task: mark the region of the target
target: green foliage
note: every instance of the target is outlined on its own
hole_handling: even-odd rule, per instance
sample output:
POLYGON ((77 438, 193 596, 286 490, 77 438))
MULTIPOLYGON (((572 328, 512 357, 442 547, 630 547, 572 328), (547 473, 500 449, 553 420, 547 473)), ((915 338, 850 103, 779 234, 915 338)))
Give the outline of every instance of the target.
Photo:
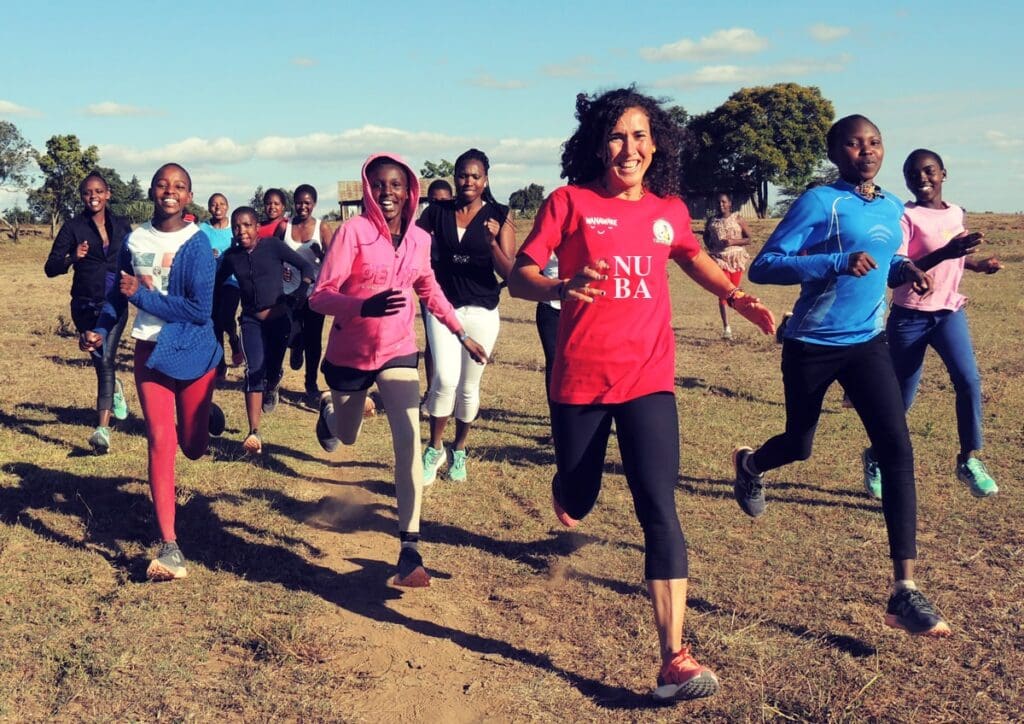
POLYGON ((544 187, 533 183, 512 193, 509 198, 509 206, 521 213, 535 212, 540 206, 544 199, 544 187))
POLYGON ((796 199, 804 192, 814 187, 833 183, 839 178, 838 169, 829 161, 822 161, 812 174, 808 182, 803 184, 781 186, 778 190, 779 194, 777 202, 773 208, 773 216, 783 217, 796 199))
POLYGON ((133 224, 140 224, 152 218, 153 208, 153 203, 147 200, 135 200, 127 202, 111 204, 110 208, 113 213, 126 219, 133 224))
POLYGON ((437 163, 429 161, 424 162, 424 166, 420 171, 420 177, 425 179, 442 178, 453 178, 455 169, 453 163, 443 158, 437 163))
POLYGON ((834 115, 833 103, 823 97, 818 88, 791 83, 745 89, 734 92, 721 107, 690 119, 688 126, 692 143, 684 148, 684 187, 692 193, 709 194, 717 190, 741 191, 752 197, 759 217, 764 217, 767 211, 768 184, 793 187, 807 185, 825 154, 825 135, 834 115))
POLYGON ((28 183, 28 179, 34 152, 31 146, 12 122, 0 120, 0 187, 10 187, 18 189, 25 187, 28 183))
POLYGON ((73 216, 79 202, 78 186, 82 180, 98 163, 98 149, 94 145, 82 150, 78 137, 74 135, 55 135, 46 142, 46 154, 34 154, 44 177, 42 185, 29 193, 29 207, 39 218, 48 218, 51 226, 51 236, 55 234, 56 226, 64 220, 73 216))

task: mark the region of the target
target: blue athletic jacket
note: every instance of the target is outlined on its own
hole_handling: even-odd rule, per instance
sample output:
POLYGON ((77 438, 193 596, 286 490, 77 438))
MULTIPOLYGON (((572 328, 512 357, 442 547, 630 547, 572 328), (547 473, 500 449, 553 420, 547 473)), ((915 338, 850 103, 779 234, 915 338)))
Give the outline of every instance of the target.
POLYGON ((748 276, 752 282, 764 284, 801 284, 801 292, 784 331, 785 338, 825 345, 844 346, 868 341, 883 331, 886 287, 890 277, 895 280, 906 257, 895 254, 902 241, 900 222, 904 204, 882 188, 881 195, 870 202, 856 194, 852 184, 841 180, 833 184, 810 189, 798 198, 750 266, 748 276), (854 277, 847 272, 851 252, 867 251, 879 266, 863 277, 854 277))

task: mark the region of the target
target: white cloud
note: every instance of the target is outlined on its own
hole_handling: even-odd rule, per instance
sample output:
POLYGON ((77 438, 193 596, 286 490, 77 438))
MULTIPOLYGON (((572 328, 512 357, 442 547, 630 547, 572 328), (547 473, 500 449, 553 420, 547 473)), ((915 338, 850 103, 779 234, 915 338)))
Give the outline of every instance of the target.
POLYGON ((727 84, 732 85, 747 85, 763 83, 784 82, 797 78, 820 73, 837 73, 844 70, 849 61, 848 57, 842 56, 837 58, 813 60, 797 60, 774 65, 752 66, 725 65, 705 66, 691 73, 667 77, 655 81, 652 85, 657 88, 687 89, 698 86, 727 84))
POLYGON ((844 26, 833 26, 822 23, 816 23, 808 28, 809 35, 815 40, 822 43, 832 42, 849 34, 851 28, 844 26))
POLYGON ((642 48, 639 53, 645 60, 656 62, 687 60, 699 60, 733 54, 749 54, 758 52, 768 47, 768 42, 759 36, 752 30, 744 28, 732 28, 717 31, 697 41, 685 38, 656 48, 652 47, 642 48))
POLYGON ((109 101, 97 103, 88 105, 83 111, 85 115, 101 117, 118 116, 137 116, 160 115, 158 111, 125 104, 121 104, 109 101))
POLYGON ((10 101, 0 99, 0 115, 7 116, 11 115, 30 116, 36 116, 41 114, 37 111, 20 105, 10 101))
POLYGON ((486 73, 482 73, 467 80, 467 84, 473 86, 490 89, 507 90, 521 89, 526 87, 526 83, 522 81, 513 79, 505 80, 498 79, 486 73))
POLYGON ((985 135, 987 141, 996 148, 1002 150, 1014 150, 1024 147, 1024 138, 1014 138, 1002 132, 989 130, 985 135))
POLYGON ((240 144, 228 138, 221 138, 210 140, 195 137, 191 137, 176 143, 149 149, 139 149, 111 144, 99 146, 100 157, 105 164, 119 163, 136 166, 164 163, 173 160, 187 165, 193 163, 237 163, 252 159, 252 147, 245 144, 240 144))
POLYGON ((578 77, 586 74, 595 61, 593 57, 588 55, 581 55, 570 59, 562 63, 550 64, 541 67, 541 73, 546 76, 551 77, 578 77))
POLYGON ((291 59, 291 64, 300 67, 310 67, 314 66, 318 64, 317 60, 313 58, 304 56, 299 56, 291 59))

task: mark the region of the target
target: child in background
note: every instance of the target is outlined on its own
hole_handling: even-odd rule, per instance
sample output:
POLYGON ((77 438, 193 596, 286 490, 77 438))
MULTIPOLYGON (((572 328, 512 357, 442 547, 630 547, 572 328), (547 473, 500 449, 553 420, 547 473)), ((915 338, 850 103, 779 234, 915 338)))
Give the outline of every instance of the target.
MULTIPOLYGON (((301 368, 305 356, 305 400, 308 407, 318 410, 320 395, 317 378, 322 351, 324 316, 310 309, 307 298, 297 296, 293 312, 290 342, 290 366, 294 371, 301 368)), ((301 184, 293 193, 295 214, 286 224, 283 240, 314 266, 314 283, 330 239, 330 230, 326 223, 319 220, 312 215, 317 201, 317 190, 309 184, 301 184)), ((294 290, 288 288, 296 271, 293 266, 285 265, 286 291, 294 294, 294 290)))
POLYGON ((272 187, 264 192, 263 199, 264 221, 260 223, 259 232, 261 237, 277 236, 279 238, 283 238, 288 219, 285 214, 287 207, 287 201, 283 191, 272 187))
MULTIPOLYGON (((914 400, 920 380, 927 346, 933 347, 945 365, 954 387, 960 449, 956 459, 955 473, 975 497, 988 497, 998 493, 998 486, 982 462, 973 454, 982 448, 982 401, 980 379, 966 317, 967 298, 958 291, 964 270, 992 274, 1003 268, 996 257, 976 259, 972 256, 983 241, 983 234, 967 232, 965 213, 960 207, 942 201, 942 187, 947 174, 941 157, 933 151, 918 148, 908 156, 903 167, 904 181, 916 200, 906 204, 901 223, 904 240, 897 253, 907 255, 919 268, 930 272, 933 280, 931 294, 922 297, 908 283, 895 288, 886 328, 889 349, 899 383, 904 409, 909 410, 914 400)), ((871 447, 864 451, 865 486, 872 497, 881 498, 882 478, 871 447)))
POLYGON ((279 380, 291 326, 291 307, 295 299, 284 294, 283 263, 293 264, 299 271, 301 282, 296 295, 302 299, 315 274, 314 265, 278 237, 261 237, 256 211, 250 207, 239 207, 231 215, 231 224, 235 243, 224 255, 216 276, 218 286, 231 274, 238 278, 242 313, 240 319, 242 348, 246 359, 245 398, 249 430, 242 447, 250 454, 258 454, 263 451, 259 428, 262 412, 272 412, 278 402, 276 389, 268 389, 268 380, 279 380))
MULTIPOLYGON (((231 366, 239 366, 244 359, 240 346, 235 318, 239 302, 238 282, 232 275, 215 289, 213 315, 214 331, 218 344, 223 344, 223 338, 226 333, 231 351, 231 366)), ((209 197, 207 207, 210 213, 210 220, 199 223, 200 230, 204 232, 209 240, 219 269, 222 256, 231 245, 232 235, 228 214, 229 206, 226 196, 220 193, 215 193, 209 197)), ((219 380, 223 380, 226 373, 226 361, 222 359, 218 366, 217 376, 219 380)))
POLYGON ((129 301, 138 308, 131 334, 135 340, 134 373, 148 440, 149 481, 163 545, 147 569, 147 578, 160 581, 187 577, 186 561, 178 545, 175 530, 175 455, 178 444, 188 459, 196 459, 206 452, 209 436, 223 433, 224 415, 212 401, 216 367, 223 354, 213 334, 212 305, 216 265, 208 237, 193 224, 185 222, 181 211, 192 201, 191 177, 183 167, 171 162, 159 168, 152 178, 149 195, 154 204, 153 218, 130 233, 121 251, 119 281, 108 296, 95 327, 81 336, 80 348, 93 353, 111 342, 110 334, 124 314, 129 301))

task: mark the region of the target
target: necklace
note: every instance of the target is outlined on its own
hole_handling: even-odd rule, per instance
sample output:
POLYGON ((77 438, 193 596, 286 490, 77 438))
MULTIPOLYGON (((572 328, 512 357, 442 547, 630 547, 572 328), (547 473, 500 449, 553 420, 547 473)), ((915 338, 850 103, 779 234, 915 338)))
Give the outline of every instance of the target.
POLYGON ((871 180, 863 182, 855 188, 855 192, 866 200, 871 201, 878 197, 882 197, 879 187, 871 180))

